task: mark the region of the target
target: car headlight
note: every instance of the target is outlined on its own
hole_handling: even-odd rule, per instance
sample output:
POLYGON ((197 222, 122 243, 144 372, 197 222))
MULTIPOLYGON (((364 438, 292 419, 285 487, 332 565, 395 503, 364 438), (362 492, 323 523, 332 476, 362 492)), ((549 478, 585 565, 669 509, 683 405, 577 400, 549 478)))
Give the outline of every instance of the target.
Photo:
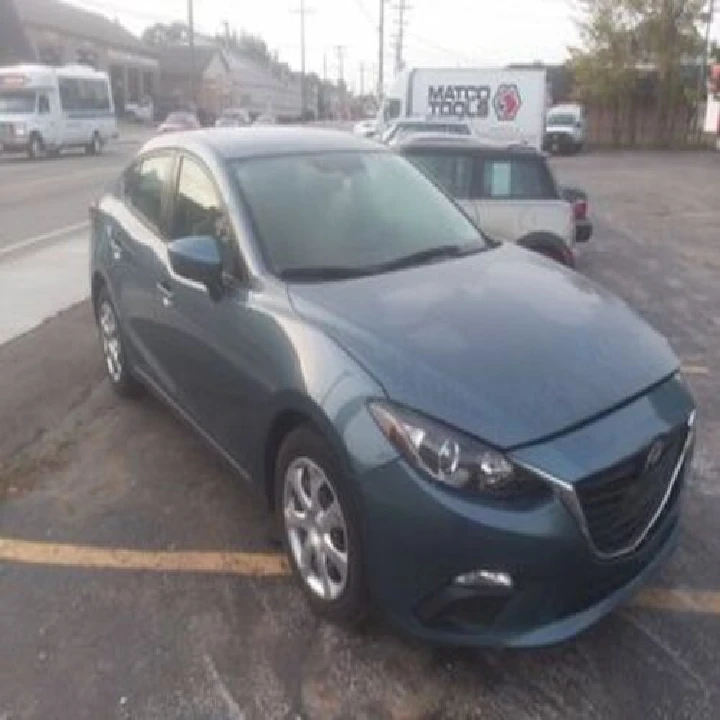
POLYGON ((538 501, 551 496, 551 490, 541 479, 513 463, 502 453, 477 440, 445 426, 439 422, 384 401, 374 401, 369 404, 370 412, 383 433, 407 461, 439 483, 458 490, 475 493, 489 499, 501 501, 518 500, 538 501))
POLYGON ((24 137, 27 133, 27 127, 25 124, 19 123, 20 124, 15 124, 14 129, 15 135, 19 137, 24 137))

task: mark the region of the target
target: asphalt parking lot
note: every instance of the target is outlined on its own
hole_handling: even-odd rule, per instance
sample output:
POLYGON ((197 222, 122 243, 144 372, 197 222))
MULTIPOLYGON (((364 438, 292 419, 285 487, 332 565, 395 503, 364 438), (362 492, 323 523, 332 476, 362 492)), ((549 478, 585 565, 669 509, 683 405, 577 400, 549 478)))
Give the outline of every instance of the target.
POLYGON ((571 643, 532 652, 439 650, 402 638, 374 619, 362 632, 351 633, 315 620, 287 576, 258 493, 235 476, 161 405, 148 396, 132 402, 116 400, 105 381, 90 309, 86 301, 0 349, 0 720, 166 719, 231 720, 259 718, 396 720, 458 718, 689 718, 717 718, 720 704, 720 370, 720 154, 583 155, 554 161, 560 181, 583 186, 590 194, 595 236, 580 255, 579 270, 615 291, 669 338, 683 364, 699 405, 699 440, 693 475, 685 498, 684 535, 674 559, 638 598, 571 643))

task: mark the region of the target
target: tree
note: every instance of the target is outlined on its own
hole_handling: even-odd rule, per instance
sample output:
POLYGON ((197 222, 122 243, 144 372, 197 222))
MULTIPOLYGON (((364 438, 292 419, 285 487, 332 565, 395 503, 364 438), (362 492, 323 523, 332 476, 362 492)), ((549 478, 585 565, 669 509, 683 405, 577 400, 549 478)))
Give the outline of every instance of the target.
POLYGON ((706 0, 579 0, 582 13, 579 27, 583 48, 571 50, 577 93, 581 98, 595 101, 614 109, 614 140, 620 142, 620 115, 623 107, 633 107, 641 67, 652 70, 657 79, 656 106, 656 142, 665 144, 672 133, 676 107, 681 103, 688 105, 697 104, 696 92, 683 74, 683 63, 694 63, 700 54, 702 41, 699 29, 706 0))
POLYGON ((158 23, 146 28, 142 35, 142 40, 147 44, 156 47, 160 47, 174 45, 182 45, 189 44, 189 28, 187 24, 180 22, 175 22, 170 24, 158 23))

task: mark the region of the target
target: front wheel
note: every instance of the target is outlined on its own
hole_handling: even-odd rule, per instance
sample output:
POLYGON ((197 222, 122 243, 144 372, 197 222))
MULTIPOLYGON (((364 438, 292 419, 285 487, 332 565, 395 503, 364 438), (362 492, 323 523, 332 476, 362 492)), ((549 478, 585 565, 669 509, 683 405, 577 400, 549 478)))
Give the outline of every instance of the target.
POLYGON ((137 394, 140 385, 133 376, 130 369, 121 328, 116 312, 106 288, 102 288, 98 296, 96 310, 96 315, 107 375, 113 388, 120 396, 129 397, 137 394))
POLYGON ((102 141, 99 133, 95 132, 92 137, 90 142, 86 148, 86 152, 88 155, 92 155, 96 156, 102 154, 102 141))
POLYGON ((352 626, 359 624, 367 614, 369 606, 364 574, 359 526, 345 474, 325 440, 312 427, 302 426, 288 435, 281 447, 275 467, 275 500, 278 522, 282 528, 285 548, 295 575, 315 613, 331 621, 352 626))
POLYGON ((29 140, 28 151, 28 155, 31 160, 38 160, 44 153, 44 144, 41 137, 37 133, 33 133, 29 140))

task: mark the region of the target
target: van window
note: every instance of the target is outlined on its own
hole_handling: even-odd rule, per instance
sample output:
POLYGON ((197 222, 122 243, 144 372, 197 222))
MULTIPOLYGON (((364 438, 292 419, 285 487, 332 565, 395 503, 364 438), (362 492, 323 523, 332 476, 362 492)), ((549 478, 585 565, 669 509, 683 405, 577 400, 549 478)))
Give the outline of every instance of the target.
POLYGON ((479 197, 497 199, 558 199, 557 189, 547 166, 541 157, 501 157, 478 159, 473 186, 473 197, 479 197))
POLYGON ((127 203, 131 207, 160 232, 163 226, 162 217, 162 201, 164 189, 169 181, 173 163, 173 158, 169 155, 155 155, 139 161, 129 168, 124 175, 124 196, 127 203))
POLYGON ((60 93, 61 106, 64 111, 99 111, 106 112, 110 110, 110 99, 107 81, 100 79, 91 79, 60 77, 58 81, 60 93))
POLYGON ((38 114, 46 114, 50 113, 50 106, 48 98, 46 94, 40 94, 38 102, 38 114))

